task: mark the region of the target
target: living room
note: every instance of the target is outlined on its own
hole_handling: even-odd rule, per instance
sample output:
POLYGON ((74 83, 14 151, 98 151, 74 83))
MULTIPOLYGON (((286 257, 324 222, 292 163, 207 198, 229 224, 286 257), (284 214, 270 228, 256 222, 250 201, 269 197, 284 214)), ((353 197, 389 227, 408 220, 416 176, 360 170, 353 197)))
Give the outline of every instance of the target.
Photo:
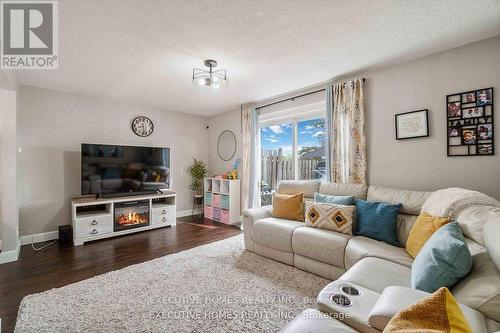
POLYGON ((6 332, 125 332, 148 331, 171 332, 400 332, 405 330, 447 332, 491 332, 500 331, 500 248, 495 240, 500 236, 500 158, 495 148, 498 123, 494 108, 500 82, 500 2, 487 0, 403 1, 155 1, 2 1, 2 47, 0 77, 0 204, 0 328, 6 332))

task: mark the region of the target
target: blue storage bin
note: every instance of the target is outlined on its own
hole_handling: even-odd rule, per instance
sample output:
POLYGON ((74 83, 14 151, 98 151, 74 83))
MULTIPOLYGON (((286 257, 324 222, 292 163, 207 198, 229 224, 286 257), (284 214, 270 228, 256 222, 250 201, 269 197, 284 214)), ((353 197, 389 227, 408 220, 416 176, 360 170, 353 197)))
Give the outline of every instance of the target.
POLYGON ((205 193, 204 202, 206 205, 210 205, 211 207, 212 203, 212 193, 206 192, 205 193))
POLYGON ((229 210, 229 204, 230 206, 229 200, 229 196, 225 195, 221 195, 220 202, 220 207, 224 209, 229 210))

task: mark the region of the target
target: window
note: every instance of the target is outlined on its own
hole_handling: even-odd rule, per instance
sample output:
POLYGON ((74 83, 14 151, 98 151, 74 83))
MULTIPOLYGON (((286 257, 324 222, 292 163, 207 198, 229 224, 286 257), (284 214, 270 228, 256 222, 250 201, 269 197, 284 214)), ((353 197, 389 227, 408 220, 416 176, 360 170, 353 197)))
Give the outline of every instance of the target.
POLYGON ((261 150, 260 155, 261 177, 260 181, 261 199, 261 205, 271 205, 272 194, 281 180, 303 179, 325 179, 325 153, 326 135, 324 115, 324 103, 317 107, 304 114, 294 116, 289 113, 284 118, 282 112, 280 117, 263 117, 264 120, 259 119, 259 130, 261 150))
POLYGON ((302 180, 311 179, 324 179, 326 176, 325 148, 326 144, 326 137, 325 122, 323 118, 317 118, 311 120, 303 121, 297 123, 297 127, 298 171, 298 179, 302 180))

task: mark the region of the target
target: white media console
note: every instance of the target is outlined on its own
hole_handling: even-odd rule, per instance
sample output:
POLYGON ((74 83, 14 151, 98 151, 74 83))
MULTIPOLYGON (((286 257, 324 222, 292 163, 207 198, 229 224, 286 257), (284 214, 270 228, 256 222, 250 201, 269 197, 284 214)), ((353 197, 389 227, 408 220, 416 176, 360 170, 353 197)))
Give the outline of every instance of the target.
POLYGON ((174 226, 176 223, 176 194, 172 191, 165 191, 164 193, 110 198, 76 198, 71 201, 71 222, 73 230, 73 242, 75 246, 82 245, 86 242, 106 238, 152 229, 169 226, 174 226))

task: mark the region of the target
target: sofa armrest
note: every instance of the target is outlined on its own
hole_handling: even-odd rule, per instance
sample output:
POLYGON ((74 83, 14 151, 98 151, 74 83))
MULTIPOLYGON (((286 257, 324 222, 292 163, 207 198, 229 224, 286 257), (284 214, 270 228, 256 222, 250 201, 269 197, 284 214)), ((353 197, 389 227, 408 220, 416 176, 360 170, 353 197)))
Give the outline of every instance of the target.
POLYGON ((256 221, 257 220, 264 218, 271 217, 272 209, 272 205, 267 205, 269 206, 264 206, 256 208, 245 209, 242 213, 244 218, 247 217, 252 223, 256 221))
POLYGON ((271 214, 272 210, 272 206, 263 206, 263 207, 247 209, 243 210, 242 214, 243 216, 243 229, 244 237, 245 249, 249 251, 255 252, 255 244, 253 239, 252 232, 253 223, 258 220, 264 218, 273 216, 271 214))
MULTIPOLYGON (((391 318, 401 310, 427 297, 432 294, 426 292, 405 287, 393 286, 384 289, 382 294, 369 314, 369 324, 376 329, 383 331, 391 318)), ((486 321, 484 315, 474 309, 460 303, 459 305, 465 317, 473 332, 487 332, 486 321)))
POLYGON ((369 323, 371 326, 383 331, 385 327, 393 316, 403 309, 429 296, 430 294, 426 292, 409 288, 396 286, 392 286, 384 289, 380 297, 370 312, 369 317, 369 323))

